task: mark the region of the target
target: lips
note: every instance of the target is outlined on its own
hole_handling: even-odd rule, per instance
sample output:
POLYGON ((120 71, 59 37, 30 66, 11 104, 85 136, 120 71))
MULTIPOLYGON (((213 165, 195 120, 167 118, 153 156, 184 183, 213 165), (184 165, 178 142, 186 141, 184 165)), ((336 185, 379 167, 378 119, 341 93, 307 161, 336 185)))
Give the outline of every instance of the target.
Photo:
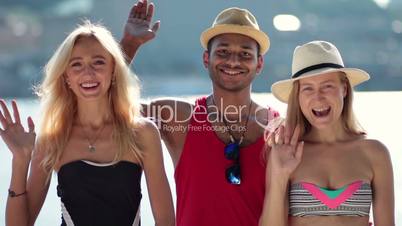
POLYGON ((85 90, 90 90, 94 89, 98 87, 100 83, 98 82, 83 82, 85 83, 81 83, 80 86, 82 88, 85 90))
POLYGON ((331 109, 329 106, 328 107, 324 107, 316 108, 312 109, 313 114, 318 117, 324 117, 328 115, 331 109))
POLYGON ((229 76, 237 76, 245 73, 245 70, 234 69, 222 68, 218 70, 221 70, 219 71, 229 76))

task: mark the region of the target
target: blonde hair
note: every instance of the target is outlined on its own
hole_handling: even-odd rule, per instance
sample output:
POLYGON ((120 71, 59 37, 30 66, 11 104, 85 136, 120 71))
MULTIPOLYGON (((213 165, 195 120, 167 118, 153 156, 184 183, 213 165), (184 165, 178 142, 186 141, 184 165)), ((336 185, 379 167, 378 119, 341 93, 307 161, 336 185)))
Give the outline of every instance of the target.
MULTIPOLYGON (((339 76, 341 83, 346 84, 346 95, 344 98, 344 103, 342 111, 341 116, 342 125, 345 131, 349 134, 358 135, 365 134, 363 129, 358 122, 355 116, 353 109, 353 90, 347 77, 343 72, 339 72, 339 76)), ((310 132, 312 127, 308 120, 306 119, 301 110, 299 100, 299 80, 293 81, 293 86, 289 96, 287 111, 286 122, 291 128, 295 128, 297 124, 301 127, 300 137, 302 137, 310 132)))
POLYGON ((44 68, 44 79, 41 85, 35 89, 37 94, 41 98, 42 112, 42 117, 37 146, 41 151, 45 151, 45 156, 42 162, 45 171, 50 174, 61 157, 63 151, 68 143, 73 125, 74 119, 77 113, 77 102, 75 94, 67 86, 64 76, 72 51, 77 40, 82 37, 93 37, 113 56, 114 64, 113 81, 109 89, 109 101, 112 109, 113 135, 113 140, 117 143, 119 148, 115 156, 116 161, 120 160, 124 154, 131 151, 134 156, 140 163, 142 162, 143 154, 135 140, 134 135, 135 128, 138 117, 140 117, 139 88, 138 78, 131 72, 125 61, 124 55, 118 43, 107 29, 101 25, 92 23, 88 21, 85 21, 71 32, 58 48, 44 68))

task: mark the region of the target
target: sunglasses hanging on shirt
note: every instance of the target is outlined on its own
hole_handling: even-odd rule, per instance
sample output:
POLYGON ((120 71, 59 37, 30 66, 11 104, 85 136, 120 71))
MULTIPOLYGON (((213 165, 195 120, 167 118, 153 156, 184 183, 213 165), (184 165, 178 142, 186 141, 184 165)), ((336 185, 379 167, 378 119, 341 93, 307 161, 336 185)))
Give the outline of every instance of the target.
MULTIPOLYGON (((224 151, 224 155, 227 160, 232 160, 233 162, 234 163, 227 167, 225 172, 226 180, 231 184, 236 185, 240 185, 241 183, 241 177, 240 154, 240 149, 241 149, 240 145, 242 144, 248 124, 250 113, 251 111, 252 101, 250 101, 249 108, 245 124, 245 128, 240 135, 240 136, 237 140, 235 137, 232 131, 228 125, 225 119, 225 117, 223 114, 222 120, 229 133, 230 137, 230 142, 225 146, 224 151)), ((214 98, 212 98, 212 103, 216 106, 214 98)), ((220 115, 221 114, 218 110, 218 114, 220 115)))

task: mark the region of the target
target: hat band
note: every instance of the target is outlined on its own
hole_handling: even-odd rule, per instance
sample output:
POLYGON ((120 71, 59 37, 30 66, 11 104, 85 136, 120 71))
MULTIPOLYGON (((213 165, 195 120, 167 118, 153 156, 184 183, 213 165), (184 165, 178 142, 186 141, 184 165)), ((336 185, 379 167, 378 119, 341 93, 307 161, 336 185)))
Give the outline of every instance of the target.
POLYGON ((330 63, 323 63, 321 64, 313 65, 305 68, 295 73, 292 77, 292 79, 296 78, 303 74, 308 72, 311 71, 318 69, 325 68, 344 68, 344 66, 338 64, 330 63))

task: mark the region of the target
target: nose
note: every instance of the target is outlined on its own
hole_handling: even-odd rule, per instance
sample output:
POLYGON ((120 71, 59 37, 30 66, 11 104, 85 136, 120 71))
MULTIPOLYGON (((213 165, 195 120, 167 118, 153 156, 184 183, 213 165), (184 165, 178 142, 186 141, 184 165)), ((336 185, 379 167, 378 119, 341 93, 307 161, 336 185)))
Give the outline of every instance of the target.
POLYGON ((236 53, 232 53, 228 59, 227 63, 231 66, 233 67, 234 66, 240 65, 239 58, 237 54, 236 53))
POLYGON ((84 70, 86 76, 87 75, 91 75, 91 76, 95 75, 95 71, 93 67, 91 66, 93 65, 86 65, 85 68, 85 72, 84 70))
POLYGON ((320 90, 322 89, 317 89, 314 94, 315 98, 318 100, 324 99, 324 91, 320 90))

